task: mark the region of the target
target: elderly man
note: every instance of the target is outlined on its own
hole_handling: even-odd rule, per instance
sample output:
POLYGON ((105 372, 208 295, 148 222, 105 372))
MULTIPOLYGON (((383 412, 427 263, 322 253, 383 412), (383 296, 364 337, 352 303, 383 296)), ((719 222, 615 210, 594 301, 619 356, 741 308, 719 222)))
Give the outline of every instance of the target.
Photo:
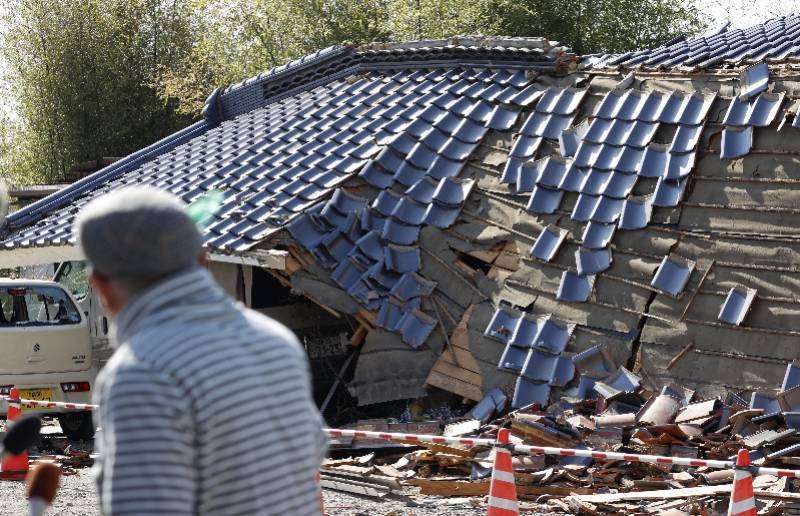
POLYGON ((91 267, 90 281, 113 320, 112 344, 118 348, 98 378, 94 394, 99 427, 99 457, 96 470, 101 513, 108 515, 320 515, 319 488, 314 478, 326 450, 322 421, 311 396, 309 371, 304 352, 294 335, 279 323, 238 305, 219 288, 204 267, 206 261, 200 233, 178 199, 157 189, 133 188, 110 193, 92 202, 80 213, 74 231, 91 267))

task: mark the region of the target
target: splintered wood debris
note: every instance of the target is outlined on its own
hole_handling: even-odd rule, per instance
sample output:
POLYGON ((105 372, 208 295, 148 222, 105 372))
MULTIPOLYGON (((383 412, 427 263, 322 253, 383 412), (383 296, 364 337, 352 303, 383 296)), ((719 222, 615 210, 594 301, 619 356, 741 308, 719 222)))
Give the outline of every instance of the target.
MULTIPOLYGON (((506 402, 494 392, 465 416, 437 422, 395 423, 384 420, 363 421, 355 425, 357 430, 443 435, 451 437, 493 438, 501 427, 510 428, 512 444, 730 461, 739 449, 749 449, 753 465, 789 469, 800 466, 800 438, 779 413, 765 415, 764 410, 752 409, 735 393, 724 398, 696 399, 694 393, 673 385, 655 394, 640 388, 611 397, 575 400, 566 396, 542 410, 538 404, 507 412, 506 402)), ((592 514, 714 514, 726 511, 734 470, 622 461, 601 461, 583 457, 514 454, 513 465, 518 497, 523 505, 538 511, 592 514)), ((338 441, 332 448, 333 458, 327 459, 322 468, 322 486, 378 498, 406 493, 414 487, 421 496, 460 497, 472 499, 474 504, 486 503, 495 452, 487 445, 473 446, 411 442, 400 443, 356 438, 338 441)), ((753 477, 759 514, 800 514, 800 480, 763 475, 753 477)))

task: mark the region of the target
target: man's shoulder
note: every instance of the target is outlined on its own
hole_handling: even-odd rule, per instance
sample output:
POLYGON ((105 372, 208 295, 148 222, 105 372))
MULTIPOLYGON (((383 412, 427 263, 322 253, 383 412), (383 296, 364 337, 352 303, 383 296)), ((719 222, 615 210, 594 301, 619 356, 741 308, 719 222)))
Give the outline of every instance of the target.
POLYGON ((280 322, 254 310, 242 307, 240 309, 245 319, 246 323, 253 331, 261 333, 264 337, 269 337, 295 345, 299 344, 296 336, 292 331, 280 322))

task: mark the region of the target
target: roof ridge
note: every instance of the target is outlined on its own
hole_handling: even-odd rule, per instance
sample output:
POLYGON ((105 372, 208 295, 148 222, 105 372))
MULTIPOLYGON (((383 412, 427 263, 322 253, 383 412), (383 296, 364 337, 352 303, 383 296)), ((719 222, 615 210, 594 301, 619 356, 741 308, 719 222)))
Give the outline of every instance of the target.
POLYGON ((540 65, 548 62, 548 70, 552 70, 554 64, 565 55, 574 60, 569 48, 543 38, 496 36, 456 36, 444 39, 331 46, 222 89, 215 90, 208 98, 203 109, 203 115, 209 123, 215 124, 259 108, 285 93, 347 70, 381 68, 388 64, 398 68, 419 66, 423 62, 437 67, 450 62, 465 66, 479 64, 507 64, 511 62, 540 65))

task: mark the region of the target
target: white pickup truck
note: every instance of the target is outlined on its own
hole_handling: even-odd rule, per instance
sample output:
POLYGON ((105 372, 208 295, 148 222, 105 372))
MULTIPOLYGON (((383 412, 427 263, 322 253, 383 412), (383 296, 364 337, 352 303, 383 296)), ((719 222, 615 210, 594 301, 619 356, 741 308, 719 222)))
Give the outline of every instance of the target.
MULTIPOLYGON (((91 393, 98 370, 90 335, 89 311, 84 309, 67 288, 57 282, 20 279, 0 279, 0 395, 7 396, 13 386, 19 389, 20 398, 81 403, 91 403, 91 393)), ((23 411, 39 415, 52 415, 57 417, 64 433, 70 439, 87 439, 93 437, 95 431, 91 412, 44 408, 23 405, 23 411)), ((0 403, 3 416, 7 409, 6 403, 0 403)))

